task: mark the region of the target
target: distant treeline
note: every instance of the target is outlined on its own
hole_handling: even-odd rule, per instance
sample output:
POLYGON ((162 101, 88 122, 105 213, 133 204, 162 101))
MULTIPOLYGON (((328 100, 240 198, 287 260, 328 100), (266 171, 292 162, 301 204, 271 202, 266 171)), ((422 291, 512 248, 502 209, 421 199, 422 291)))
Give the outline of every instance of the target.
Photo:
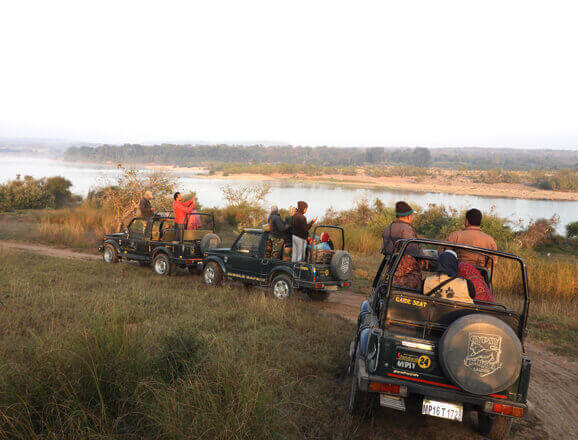
POLYGON ((71 147, 65 153, 65 159, 85 161, 125 163, 149 163, 184 166, 199 166, 214 163, 228 163, 232 162, 258 164, 271 163, 304 164, 342 167, 387 164, 407 165, 420 167, 433 166, 458 169, 485 169, 500 168, 509 170, 554 169, 574 167, 578 164, 578 151, 564 150, 528 150, 484 148, 445 148, 431 149, 419 147, 415 148, 390 148, 374 147, 360 148, 271 146, 255 145, 251 146, 229 145, 179 145, 167 144, 148 146, 136 144, 126 144, 121 146, 109 145, 94 147, 71 147))

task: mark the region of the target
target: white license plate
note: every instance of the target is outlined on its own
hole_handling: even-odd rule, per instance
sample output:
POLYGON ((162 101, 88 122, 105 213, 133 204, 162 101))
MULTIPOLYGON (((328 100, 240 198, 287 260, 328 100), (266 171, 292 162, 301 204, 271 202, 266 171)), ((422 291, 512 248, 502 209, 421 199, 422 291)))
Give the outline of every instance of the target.
POLYGON ((462 421, 463 415, 463 405, 455 403, 443 402, 427 399, 423 398, 422 414, 438 417, 451 420, 462 421))

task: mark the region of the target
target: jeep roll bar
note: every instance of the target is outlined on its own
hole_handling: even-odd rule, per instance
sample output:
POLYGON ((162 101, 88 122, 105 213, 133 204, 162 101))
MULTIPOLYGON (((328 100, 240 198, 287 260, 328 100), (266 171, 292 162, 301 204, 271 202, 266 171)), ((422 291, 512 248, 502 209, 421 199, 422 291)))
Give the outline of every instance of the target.
POLYGON ((373 290, 380 286, 379 280, 387 263, 394 257, 393 264, 389 270, 388 275, 387 289, 385 293, 383 308, 380 311, 379 324, 383 325, 389 303, 389 299, 391 294, 393 274, 395 274, 401 260, 410 244, 426 244, 450 248, 468 250, 491 256, 496 256, 517 261, 520 265, 522 273, 522 279, 524 298, 524 303, 518 331, 518 336, 523 340, 524 334, 527 324, 529 305, 530 301, 528 291, 528 283, 526 265, 522 258, 516 255, 504 252, 482 248, 470 245, 452 243, 439 240, 416 238, 398 240, 396 244, 401 242, 401 249, 397 254, 387 255, 384 257, 380 265, 374 281, 373 290))
POLYGON ((316 244, 315 241, 316 233, 319 228, 325 228, 336 229, 340 231, 341 231, 341 235, 342 245, 341 250, 345 250, 345 237, 343 228, 338 226, 332 225, 327 225, 321 224, 323 225, 318 225, 314 228, 312 236, 313 238, 311 244, 311 253, 310 251, 307 259, 310 264, 312 261, 313 250, 313 246, 316 244))

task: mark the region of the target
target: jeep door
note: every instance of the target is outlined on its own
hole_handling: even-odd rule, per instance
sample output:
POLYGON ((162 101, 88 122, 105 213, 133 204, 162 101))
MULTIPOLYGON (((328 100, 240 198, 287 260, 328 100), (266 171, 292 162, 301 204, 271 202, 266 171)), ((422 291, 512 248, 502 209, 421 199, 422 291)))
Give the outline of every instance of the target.
POLYGON ((123 251, 126 257, 136 259, 146 259, 145 253, 146 239, 145 233, 147 229, 147 219, 141 218, 134 218, 128 226, 128 232, 123 240, 123 251))
POLYGON ((266 262, 263 257, 264 252, 263 241, 264 234, 260 231, 243 231, 239 236, 231 248, 231 252, 226 263, 227 273, 231 278, 253 283, 258 283, 263 281, 266 277, 264 273, 267 266, 266 262))

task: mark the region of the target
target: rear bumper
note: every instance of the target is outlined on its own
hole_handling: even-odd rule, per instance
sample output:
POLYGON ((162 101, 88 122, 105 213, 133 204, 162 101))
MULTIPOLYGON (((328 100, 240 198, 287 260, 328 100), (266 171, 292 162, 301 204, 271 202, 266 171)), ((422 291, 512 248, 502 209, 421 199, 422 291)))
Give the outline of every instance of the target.
POLYGON ((351 281, 340 282, 338 281, 322 281, 316 282, 302 281, 298 281, 299 287, 318 291, 336 292, 344 288, 352 287, 350 286, 352 285, 351 281))
POLYGON ((369 390, 369 386, 370 382, 374 382, 386 384, 391 384, 406 387, 408 396, 412 395, 431 398, 451 402, 460 402, 472 409, 485 411, 486 406, 488 402, 505 404, 525 409, 523 414, 527 414, 527 405, 509 400, 504 396, 495 395, 481 396, 469 394, 462 391, 451 388, 445 384, 433 385, 426 381, 420 382, 415 380, 397 377, 387 376, 388 377, 372 375, 367 372, 365 362, 362 358, 358 358, 358 382, 360 390, 366 392, 374 392, 369 390))

